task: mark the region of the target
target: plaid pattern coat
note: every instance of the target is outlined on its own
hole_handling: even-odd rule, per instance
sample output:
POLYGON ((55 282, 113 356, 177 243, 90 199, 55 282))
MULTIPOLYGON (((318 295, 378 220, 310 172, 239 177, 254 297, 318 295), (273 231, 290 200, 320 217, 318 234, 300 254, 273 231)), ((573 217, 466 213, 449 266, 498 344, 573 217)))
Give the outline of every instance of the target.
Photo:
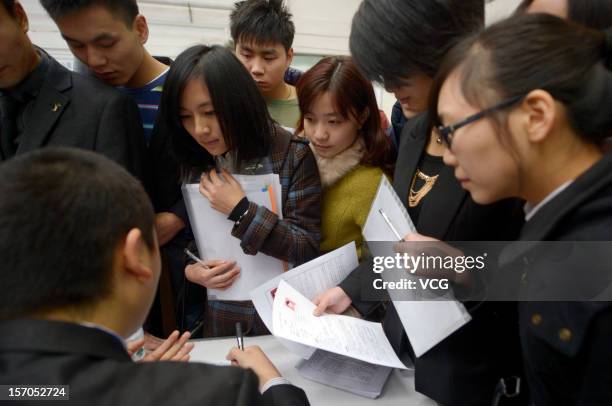
MULTIPOLYGON (((248 210, 238 225, 233 227, 232 235, 240 239, 242 247, 245 253, 254 255, 260 252, 297 265, 319 256, 321 199, 321 186, 317 164, 308 144, 304 139, 293 137, 286 131, 277 127, 270 155, 261 162, 261 173, 279 173, 281 188, 283 220, 266 208, 250 202, 248 210)), ((245 335, 253 335, 270 334, 250 301, 207 301, 204 318, 204 337, 232 336, 235 332, 235 322, 241 322, 245 335)))
POLYGON ((319 256, 321 199, 321 186, 317 164, 306 140, 291 136, 288 132, 278 128, 269 157, 272 167, 272 172, 279 175, 282 191, 282 220, 275 214, 266 208, 250 202, 248 211, 239 224, 233 227, 232 235, 240 239, 243 250, 246 254, 254 255, 260 252, 295 265, 299 265, 319 256))

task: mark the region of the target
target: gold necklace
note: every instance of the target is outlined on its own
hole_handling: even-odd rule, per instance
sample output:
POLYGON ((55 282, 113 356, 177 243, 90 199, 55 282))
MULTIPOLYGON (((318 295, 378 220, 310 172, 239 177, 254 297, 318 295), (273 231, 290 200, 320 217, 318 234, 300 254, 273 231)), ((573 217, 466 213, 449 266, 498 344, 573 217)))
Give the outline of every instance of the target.
POLYGON ((417 172, 413 178, 410 189, 408 202, 410 207, 416 207, 420 202, 431 190, 435 184, 439 176, 440 175, 430 176, 426 175, 417 168, 417 172), (423 185, 417 192, 414 189, 416 183, 417 177, 425 182, 423 185))

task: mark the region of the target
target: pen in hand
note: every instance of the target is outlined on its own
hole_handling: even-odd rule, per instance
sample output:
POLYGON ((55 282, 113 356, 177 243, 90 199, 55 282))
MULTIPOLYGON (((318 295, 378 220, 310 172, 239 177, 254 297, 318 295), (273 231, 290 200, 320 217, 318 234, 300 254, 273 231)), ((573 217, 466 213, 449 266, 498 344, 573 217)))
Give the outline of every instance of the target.
POLYGON ((205 320, 201 320, 196 324, 190 332, 191 337, 192 336, 200 330, 204 325, 205 320))
POLYGON ((379 209, 379 212, 388 226, 400 242, 404 241, 403 239, 389 218, 386 214, 382 209, 379 209))
POLYGON ((188 249, 186 247, 183 252, 191 259, 200 264, 206 269, 211 269, 206 265, 205 265, 204 261, 198 257, 188 249))
POLYGON ((244 339, 241 324, 240 322, 236 322, 235 326, 236 332, 236 337, 238 345, 238 347, 240 350, 244 350, 244 339))

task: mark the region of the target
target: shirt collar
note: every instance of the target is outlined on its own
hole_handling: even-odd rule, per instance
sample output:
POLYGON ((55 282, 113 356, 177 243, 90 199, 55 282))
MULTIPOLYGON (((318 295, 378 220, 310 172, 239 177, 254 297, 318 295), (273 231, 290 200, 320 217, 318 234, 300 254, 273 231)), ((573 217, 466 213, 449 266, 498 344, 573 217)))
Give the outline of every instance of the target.
POLYGON ((571 180, 566 182, 561 185, 548 195, 538 204, 535 207, 528 203, 526 203, 524 207, 525 217, 525 221, 528 221, 532 219, 538 211, 557 196, 563 192, 573 181, 571 180))
POLYGON ((123 347, 126 348, 126 344, 124 339, 120 337, 117 333, 112 330, 108 328, 94 323, 86 322, 79 322, 78 324, 84 327, 95 329, 101 331, 110 335, 120 342, 123 347))
POLYGON ((151 90, 164 83, 167 75, 169 71, 170 67, 167 67, 163 72, 146 84, 140 87, 135 88, 124 86, 116 86, 119 90, 130 93, 137 93, 142 92, 146 90, 151 90))

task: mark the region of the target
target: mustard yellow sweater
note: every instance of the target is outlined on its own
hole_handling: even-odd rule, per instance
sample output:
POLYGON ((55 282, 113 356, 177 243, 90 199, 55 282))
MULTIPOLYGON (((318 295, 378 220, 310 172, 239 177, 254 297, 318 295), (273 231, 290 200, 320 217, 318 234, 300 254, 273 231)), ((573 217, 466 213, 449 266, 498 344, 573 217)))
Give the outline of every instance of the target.
POLYGON ((361 244, 363 240, 362 231, 383 172, 380 168, 358 165, 351 171, 343 176, 336 182, 323 190, 322 201, 321 226, 321 241, 320 248, 323 253, 336 249, 354 240, 356 244, 359 259, 361 259, 361 244))

